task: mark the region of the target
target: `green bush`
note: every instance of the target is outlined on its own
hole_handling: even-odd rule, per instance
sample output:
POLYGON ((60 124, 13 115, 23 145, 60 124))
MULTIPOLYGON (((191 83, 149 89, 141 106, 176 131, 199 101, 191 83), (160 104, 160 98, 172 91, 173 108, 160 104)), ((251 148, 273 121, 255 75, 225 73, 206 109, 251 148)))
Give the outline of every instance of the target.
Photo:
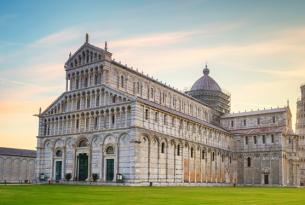
POLYGON ((66 181, 70 181, 72 177, 72 174, 71 173, 67 173, 66 175, 65 173, 65 177, 66 181))
POLYGON ((96 182, 99 177, 98 174, 94 173, 93 172, 92 177, 93 181, 96 182))

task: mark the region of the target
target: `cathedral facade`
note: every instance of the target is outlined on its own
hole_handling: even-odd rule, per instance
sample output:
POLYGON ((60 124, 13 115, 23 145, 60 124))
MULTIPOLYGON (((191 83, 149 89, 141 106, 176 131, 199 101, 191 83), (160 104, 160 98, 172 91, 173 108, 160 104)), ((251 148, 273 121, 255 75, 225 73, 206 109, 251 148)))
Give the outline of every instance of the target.
POLYGON ((104 49, 91 45, 87 34, 85 43, 65 62, 66 80, 66 91, 61 95, 46 109, 38 114, 39 120, 39 132, 37 138, 37 157, 36 172, 38 180, 75 181, 95 181, 99 183, 123 183, 133 185, 144 185, 155 184, 159 185, 214 184, 224 185, 229 184, 264 184, 297 186, 300 182, 298 175, 299 171, 298 144, 299 137, 293 134, 291 127, 291 116, 289 107, 253 112, 230 114, 230 95, 222 90, 218 84, 210 77, 208 68, 204 68, 204 74, 193 86, 191 90, 185 93, 171 87, 114 60, 105 43, 104 49))

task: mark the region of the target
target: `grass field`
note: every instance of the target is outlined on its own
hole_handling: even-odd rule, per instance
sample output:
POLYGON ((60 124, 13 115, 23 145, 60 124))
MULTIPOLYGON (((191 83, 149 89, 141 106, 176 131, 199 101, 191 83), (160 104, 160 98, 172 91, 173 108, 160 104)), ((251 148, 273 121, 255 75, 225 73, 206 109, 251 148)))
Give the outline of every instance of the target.
POLYGON ((297 188, 250 188, 240 187, 236 188, 232 187, 124 187, 102 186, 59 185, 0 185, 0 205, 4 205, 8 204, 15 205, 23 204, 30 205, 42 204, 71 205, 92 205, 99 204, 108 205, 112 204, 129 205, 135 205, 139 204, 148 205, 152 204, 159 205, 183 205, 216 204, 256 205, 265 204, 288 205, 305 204, 305 189, 297 188))

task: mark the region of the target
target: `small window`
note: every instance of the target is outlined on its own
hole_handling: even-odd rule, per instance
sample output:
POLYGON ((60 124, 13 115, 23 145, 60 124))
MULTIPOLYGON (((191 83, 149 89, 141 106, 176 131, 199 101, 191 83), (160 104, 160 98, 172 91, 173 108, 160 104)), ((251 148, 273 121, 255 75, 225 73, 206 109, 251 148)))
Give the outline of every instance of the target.
POLYGON ((90 108, 90 96, 88 96, 87 99, 87 108, 90 108))
POLYGON ((229 162, 231 165, 232 160, 231 155, 229 158, 229 162))
POLYGON ((190 155, 191 153, 191 158, 195 157, 194 156, 194 151, 193 147, 192 146, 191 151, 190 155))
POLYGON ((272 122, 275 123, 276 119, 274 115, 272 118, 272 122))
POLYGON ((137 94, 141 93, 140 92, 140 84, 141 83, 137 82, 137 94))
POLYGON ((100 96, 98 94, 96 97, 96 106, 99 106, 100 96))
POLYGON ((94 79, 95 83, 96 86, 98 83, 98 75, 96 74, 94 79))
POLYGON ((84 87, 88 87, 88 78, 85 78, 85 80, 84 87))
POLYGON ((116 103, 116 96, 113 96, 112 99, 112 103, 116 103))
POLYGON ((212 161, 216 160, 215 159, 215 154, 216 153, 212 152, 212 161))
POLYGON ((201 158, 204 159, 205 159, 205 150, 202 150, 202 153, 201 158))
POLYGON ((234 127, 234 121, 232 119, 231 123, 231 127, 234 127))
POLYGON ((159 116, 158 112, 155 112, 155 122, 158 122, 159 116))
POLYGON ((76 129, 79 129, 79 119, 77 119, 76 122, 76 129))
POLYGON ((56 157, 62 157, 62 151, 61 150, 57 150, 56 153, 56 157))
POLYGON ((248 145, 248 136, 246 136, 245 139, 245 144, 248 145))
POLYGON ((247 159, 247 166, 250 167, 251 167, 251 158, 249 156, 247 159))
POLYGON ((254 141, 254 144, 257 144, 257 137, 255 136, 253 137, 254 141))
POLYGON ((76 79, 76 89, 80 88, 79 87, 79 79, 76 79))
POLYGON ((94 126, 96 130, 98 127, 98 117, 95 117, 95 123, 94 126))
POLYGON ((106 154, 114 154, 114 148, 112 146, 108 146, 106 150, 106 154))
POLYGON ((150 92, 151 95, 152 100, 154 97, 154 90, 155 89, 151 88, 151 94, 150 92))
POLYGON ((161 145, 161 153, 165 153, 165 144, 164 141, 161 145))
POLYGON ((124 88, 124 76, 122 74, 121 79, 121 87, 124 88))
POLYGON ((147 109, 145 109, 145 120, 148 120, 149 118, 149 110, 147 109))
POLYGON ((112 118, 111 122, 112 120, 112 126, 115 122, 115 116, 116 115, 112 114, 112 118))
POLYGON ((246 126, 246 119, 243 120, 243 125, 246 126))
POLYGON ((89 129, 89 116, 88 118, 87 116, 85 125, 86 129, 89 129))
POLYGON ((271 142, 274 143, 274 135, 272 133, 271 138, 271 142))
POLYGON ((164 114, 164 125, 167 125, 167 115, 164 114))
POLYGON ((77 102, 77 110, 81 109, 80 108, 80 99, 78 99, 77 102))
POLYGON ((180 145, 177 145, 177 156, 180 156, 180 145))
POLYGON ((264 144, 266 143, 265 135, 263 135, 262 138, 263 145, 264 144))
POLYGON ((260 118, 257 118, 257 124, 260 125, 260 118))

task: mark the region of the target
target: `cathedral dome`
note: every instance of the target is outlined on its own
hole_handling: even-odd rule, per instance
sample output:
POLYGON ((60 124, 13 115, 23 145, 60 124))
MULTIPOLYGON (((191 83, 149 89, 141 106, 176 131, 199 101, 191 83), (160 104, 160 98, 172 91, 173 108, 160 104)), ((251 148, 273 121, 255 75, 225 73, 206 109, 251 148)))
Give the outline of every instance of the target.
POLYGON ((212 78, 209 75, 209 70, 206 65, 203 71, 203 73, 204 75, 196 81, 193 85, 191 89, 191 91, 202 90, 219 91, 221 91, 221 89, 217 82, 212 78))

